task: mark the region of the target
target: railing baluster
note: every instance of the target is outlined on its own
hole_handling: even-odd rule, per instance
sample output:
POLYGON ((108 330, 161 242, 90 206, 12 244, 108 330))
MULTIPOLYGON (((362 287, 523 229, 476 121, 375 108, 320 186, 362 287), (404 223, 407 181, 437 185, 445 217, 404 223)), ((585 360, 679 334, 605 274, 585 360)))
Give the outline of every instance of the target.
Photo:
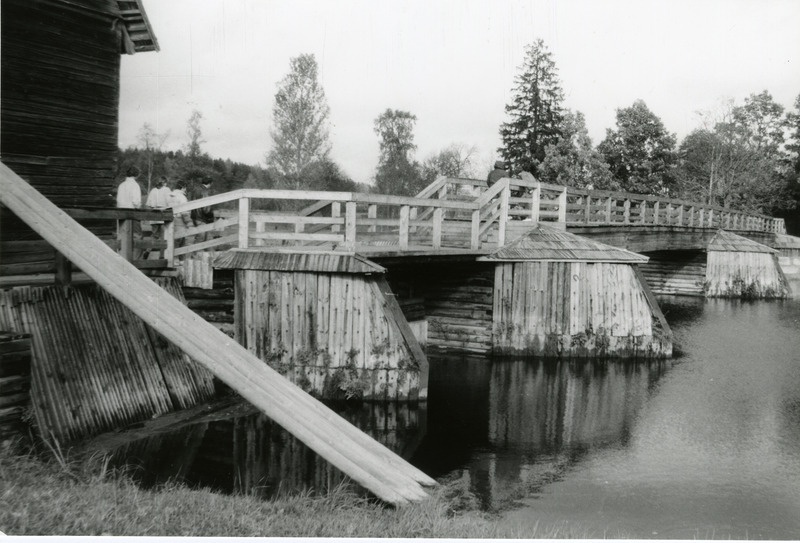
POLYGON ((441 248, 442 229, 443 219, 443 209, 440 207, 436 207, 433 212, 432 223, 432 244, 434 249, 437 249, 441 248))
POLYGON ((167 261, 167 266, 173 266, 175 255, 174 256, 175 248, 175 228, 174 217, 173 220, 166 222, 164 228, 164 238, 167 244, 167 245, 164 251, 164 257, 167 261))
POLYGON ((471 227, 470 244, 471 249, 476 250, 480 248, 480 240, 479 236, 480 232, 480 221, 481 209, 475 209, 472 213, 471 227))
POLYGON ((532 192, 531 209, 531 218, 533 222, 539 222, 540 218, 541 193, 541 189, 539 184, 537 182, 537 186, 533 188, 532 192))
POLYGON ((508 220, 508 213, 510 194, 510 185, 507 184, 500 194, 500 206, 501 204, 498 228, 498 246, 501 247, 505 244, 506 227, 508 220))
POLYGON ((630 199, 626 198, 624 202, 623 219, 623 223, 625 224, 629 224, 630 222, 630 210, 631 204, 630 199))
MULTIPOLYGON (((356 234, 357 206, 356 202, 345 202, 345 245, 348 250, 355 250, 356 242, 356 234)), ((405 206, 406 214, 408 211, 407 205, 405 206)))
POLYGON ((591 195, 587 191, 587 195, 584 210, 584 223, 588 225, 591 221, 591 205, 592 199, 591 195))
POLYGON ((678 225, 680 226, 684 226, 684 206, 681 202, 678 207, 678 225))
POLYGON ((605 208, 606 222, 608 223, 612 223, 612 197, 609 196, 606 201, 606 210, 605 208))
POLYGON ((559 196, 558 203, 559 207, 558 214, 558 222, 562 223, 566 223, 567 205, 567 189, 568 188, 564 187, 559 196))
MULTIPOLYGON (((377 219, 377 204, 370 204, 368 207, 368 218, 372 220, 377 219)), ((370 224, 368 228, 368 232, 375 233, 377 230, 377 224, 370 224)))
POLYGON ((659 224, 660 216, 659 218, 660 212, 660 203, 661 202, 657 201, 654 203, 653 224, 653 225, 657 225, 659 224))
POLYGON ((646 200, 642 200, 639 206, 639 212, 640 216, 639 219, 639 223, 644 224, 646 223, 647 213, 647 202, 646 200))
POLYGON ((410 208, 409 206, 405 205, 400 207, 399 230, 399 244, 400 248, 407 248, 409 243, 410 208))
POLYGON ((709 209, 708 220, 708 225, 709 227, 713 227, 714 219, 714 211, 713 209, 709 209))
MULTIPOLYGON (((341 218, 341 202, 331 202, 331 218, 341 218)), ((331 231, 335 233, 341 231, 340 225, 336 224, 331 226, 331 231)))
POLYGON ((238 217, 238 224, 239 228, 238 235, 238 247, 243 249, 248 248, 249 240, 249 198, 245 197, 239 198, 238 217))

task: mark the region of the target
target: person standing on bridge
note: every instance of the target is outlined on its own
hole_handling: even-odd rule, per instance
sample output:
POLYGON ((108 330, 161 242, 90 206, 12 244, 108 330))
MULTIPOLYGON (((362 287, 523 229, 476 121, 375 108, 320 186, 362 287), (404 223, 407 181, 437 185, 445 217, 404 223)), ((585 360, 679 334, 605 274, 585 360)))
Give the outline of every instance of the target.
POLYGON ((490 187, 498 181, 503 178, 510 176, 507 164, 503 161, 499 160, 494 163, 494 169, 489 172, 487 179, 487 185, 490 187))
MULTIPOLYGON (((214 221, 214 215, 211 206, 206 206, 192 210, 191 215, 192 222, 195 227, 213 223, 214 221)), ((192 199, 195 200, 209 197, 211 194, 211 180, 206 179, 202 181, 201 187, 192 199)), ((196 241, 205 241, 213 239, 212 232, 204 232, 196 235, 196 241)))
MULTIPOLYGON (((168 186, 168 181, 166 176, 161 176, 157 182, 157 186, 152 189, 148 195, 146 202, 146 207, 153 209, 157 209, 162 210, 168 208, 168 202, 171 192, 168 186)), ((162 240, 164 236, 164 221, 153 221, 150 223, 151 229, 151 240, 162 240)), ((151 250, 147 257, 149 259, 156 259, 160 257, 160 250, 151 250)))
MULTIPOLYGON (((116 208, 136 209, 140 208, 142 203, 142 193, 141 188, 136 179, 140 172, 136 166, 130 166, 126 172, 126 176, 123 182, 118 186, 116 198, 116 208)), ((131 221, 130 227, 133 229, 133 248, 132 259, 137 260, 141 257, 142 249, 135 247, 136 241, 141 240, 142 236, 142 231, 141 222, 137 219, 126 219, 131 221)), ((120 220, 117 223, 117 239, 122 247, 123 234, 120 229, 120 220)))
MULTIPOLYGON (((190 216, 190 212, 175 213, 173 218, 174 224, 175 247, 180 247, 188 244, 189 246, 193 241, 193 236, 183 237, 188 228, 192 227, 192 221, 190 216)), ((173 209, 175 206, 188 203, 188 199, 186 193, 187 184, 185 180, 178 180, 175 189, 171 191, 168 200, 168 206, 173 209)))

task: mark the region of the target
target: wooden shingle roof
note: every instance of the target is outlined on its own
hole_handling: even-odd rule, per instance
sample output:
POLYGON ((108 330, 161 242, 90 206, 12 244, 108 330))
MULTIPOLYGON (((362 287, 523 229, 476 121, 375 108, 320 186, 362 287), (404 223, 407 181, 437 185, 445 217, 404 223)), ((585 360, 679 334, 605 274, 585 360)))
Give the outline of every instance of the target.
POLYGON ((648 262, 649 258, 645 256, 595 241, 543 224, 539 224, 521 237, 488 256, 480 258, 481 261, 571 261, 594 262, 634 263, 648 262))
POLYGON ((770 247, 730 232, 719 230, 711 240, 707 247, 707 251, 741 252, 760 253, 777 253, 778 251, 770 247))
POLYGON ((122 19, 129 38, 133 45, 133 51, 125 51, 129 53, 152 51, 159 51, 159 45, 143 6, 142 0, 117 0, 116 2, 122 19))
POLYGON ((355 254, 330 251, 309 251, 273 252, 263 249, 231 249, 217 257, 214 263, 214 268, 223 269, 240 269, 274 271, 314 272, 352 274, 366 274, 385 273, 386 269, 360 255, 355 254))

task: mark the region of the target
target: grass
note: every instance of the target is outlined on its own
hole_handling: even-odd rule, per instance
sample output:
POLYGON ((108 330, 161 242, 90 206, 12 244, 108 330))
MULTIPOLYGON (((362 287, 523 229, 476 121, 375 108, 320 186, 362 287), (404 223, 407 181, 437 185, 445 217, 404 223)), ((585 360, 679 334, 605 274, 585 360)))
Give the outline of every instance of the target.
POLYGON ((300 495, 267 500, 245 495, 225 495, 205 489, 194 489, 178 484, 168 484, 153 490, 143 490, 124 472, 110 469, 106 458, 65 459, 59 450, 52 450, 46 459, 15 443, 0 448, 0 530, 8 535, 54 535, 292 537, 493 538, 527 538, 582 537, 558 527, 533 533, 513 533, 501 523, 501 517, 477 511, 475 498, 458 486, 445 484, 435 490, 426 502, 395 509, 358 496, 341 486, 325 496, 300 495))

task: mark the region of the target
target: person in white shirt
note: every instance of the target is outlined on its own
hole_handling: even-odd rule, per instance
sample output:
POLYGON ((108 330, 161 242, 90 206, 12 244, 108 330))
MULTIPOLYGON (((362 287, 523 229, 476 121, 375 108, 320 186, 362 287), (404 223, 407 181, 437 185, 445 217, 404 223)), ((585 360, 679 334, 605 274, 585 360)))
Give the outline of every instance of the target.
POLYGON ((137 208, 141 207, 142 199, 141 189, 136 179, 139 174, 139 169, 134 166, 130 166, 126 172, 126 177, 122 183, 118 186, 116 204, 117 208, 137 208))
MULTIPOLYGON (((142 203, 141 189, 136 179, 139 174, 139 169, 135 166, 130 166, 126 172, 126 177, 122 183, 118 186, 116 201, 117 208, 140 208, 142 203)), ((142 249, 135 247, 136 241, 141 239, 142 235, 141 222, 138 220, 133 220, 133 236, 134 246, 132 259, 137 260, 141 257, 142 249)), ((118 239, 121 244, 122 236, 119 230, 119 221, 118 223, 118 239)))
MULTIPOLYGON (((168 186, 168 181, 166 176, 161 176, 157 182, 157 186, 152 189, 147 197, 146 206, 153 209, 166 209, 168 206, 168 200, 172 190, 168 186)), ((164 221, 153 221, 150 223, 151 229, 151 239, 156 240, 162 240, 164 236, 164 221)), ((151 250, 147 258, 150 259, 156 259, 160 258, 161 251, 157 250, 151 250)))

